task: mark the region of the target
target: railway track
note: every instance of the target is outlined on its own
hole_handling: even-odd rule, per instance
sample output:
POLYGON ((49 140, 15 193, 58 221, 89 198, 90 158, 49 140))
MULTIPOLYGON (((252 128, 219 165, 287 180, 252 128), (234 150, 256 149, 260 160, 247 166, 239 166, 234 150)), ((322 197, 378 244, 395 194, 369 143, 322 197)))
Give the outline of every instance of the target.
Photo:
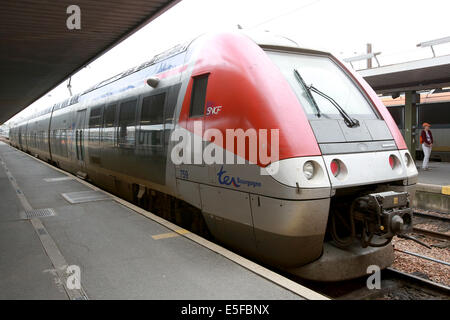
MULTIPOLYGON (((367 280, 370 275, 356 279, 331 283, 322 283, 304 280, 288 274, 283 275, 307 287, 333 299, 340 300, 450 300, 450 287, 427 279, 427 275, 423 273, 416 273, 412 274, 401 271, 391 267, 381 271, 381 284, 380 289, 369 289, 367 286, 367 280)), ((429 230, 417 227, 414 227, 414 233, 426 236, 450 241, 450 235, 443 233, 429 230)), ((394 249, 397 251, 407 255, 441 264, 445 268, 450 268, 450 263, 412 252, 394 249)), ((450 222, 449 218, 436 215, 419 213, 418 215, 424 218, 450 222)))
MULTIPOLYGON (((334 283, 313 283, 309 282, 305 283, 300 280, 303 284, 333 299, 344 300, 440 300, 450 300, 450 287, 427 279, 429 275, 421 272, 416 272, 411 274, 391 267, 381 271, 381 285, 380 289, 368 290, 366 282, 369 276, 358 279, 351 280, 334 283)), ((405 256, 415 257, 425 261, 430 261, 434 264, 438 264, 450 271, 450 263, 448 262, 407 250, 402 250, 395 248, 394 250, 405 256)), ((413 227, 413 233, 427 237, 450 242, 450 235, 446 233, 434 231, 420 227, 413 227)), ((429 221, 433 225, 445 226, 446 222, 450 222, 449 217, 430 213, 416 212, 419 217, 425 221, 429 221)))
POLYGON ((445 233, 439 232, 434 231, 422 228, 417 227, 413 227, 413 232, 419 234, 426 236, 444 240, 450 241, 450 235, 445 233))
POLYGON ((450 267, 450 263, 441 260, 426 256, 413 252, 398 249, 394 249, 395 251, 410 255, 410 256, 414 256, 419 258, 437 263, 448 266, 450 267))
POLYGON ((443 299, 450 300, 450 287, 423 278, 416 275, 411 274, 392 268, 387 268, 382 271, 382 277, 387 281, 393 281, 397 286, 397 290, 394 290, 384 295, 390 298, 405 298, 405 294, 411 295, 411 298, 415 298, 417 294, 419 299, 421 295, 425 300, 427 295, 431 299, 443 299))
MULTIPOLYGON (((433 225, 443 230, 448 231, 450 227, 447 223, 450 223, 450 215, 439 213, 432 213, 414 210, 414 214, 418 219, 420 224, 424 223, 433 225)), ((436 231, 425 228, 414 226, 413 228, 413 232, 424 236, 443 240, 450 241, 450 234, 448 233, 436 231)))
POLYGON ((418 211, 414 211, 413 214, 420 217, 433 219, 436 220, 440 220, 448 222, 450 222, 450 214, 449 216, 445 216, 442 214, 435 214, 422 212, 418 211))
POLYGON ((450 287, 423 278, 417 275, 406 273, 392 268, 388 268, 381 271, 381 281, 379 289, 369 289, 367 286, 367 280, 369 276, 357 279, 333 283, 315 283, 300 281, 299 282, 320 293, 333 299, 340 300, 450 300, 450 287))

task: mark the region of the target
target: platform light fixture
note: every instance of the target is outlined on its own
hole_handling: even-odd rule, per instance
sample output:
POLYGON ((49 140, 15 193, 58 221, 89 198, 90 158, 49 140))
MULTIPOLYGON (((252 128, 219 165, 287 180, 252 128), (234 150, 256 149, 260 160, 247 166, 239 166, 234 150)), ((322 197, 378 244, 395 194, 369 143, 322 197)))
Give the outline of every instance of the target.
POLYGON ((443 37, 445 38, 441 38, 424 42, 420 43, 415 46, 420 47, 430 47, 432 51, 433 55, 433 57, 437 57, 436 56, 433 46, 441 44, 450 42, 450 37, 443 37))
POLYGON ((396 99, 400 96, 400 92, 395 92, 391 94, 392 99, 396 99))

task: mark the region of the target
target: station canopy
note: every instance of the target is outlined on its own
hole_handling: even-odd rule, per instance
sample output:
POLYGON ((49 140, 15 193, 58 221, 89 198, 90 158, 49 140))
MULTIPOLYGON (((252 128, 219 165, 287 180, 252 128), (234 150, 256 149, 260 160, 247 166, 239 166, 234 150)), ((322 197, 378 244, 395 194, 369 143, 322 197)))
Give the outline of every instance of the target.
MULTIPOLYGON (((79 0, 75 1, 67 0, 50 1, 34 0, 1 0, 0 5, 0 125, 41 97, 72 75, 141 28, 181 0, 79 0), (69 10, 69 14, 66 9, 75 3, 80 9, 81 17, 81 29, 68 29, 67 21, 75 11, 69 10)), ((77 21, 70 19, 71 25, 77 21)))
POLYGON ((450 86, 450 55, 442 56, 413 61, 367 69, 358 71, 377 93, 382 93, 386 94, 398 92, 415 91, 441 88, 450 86))

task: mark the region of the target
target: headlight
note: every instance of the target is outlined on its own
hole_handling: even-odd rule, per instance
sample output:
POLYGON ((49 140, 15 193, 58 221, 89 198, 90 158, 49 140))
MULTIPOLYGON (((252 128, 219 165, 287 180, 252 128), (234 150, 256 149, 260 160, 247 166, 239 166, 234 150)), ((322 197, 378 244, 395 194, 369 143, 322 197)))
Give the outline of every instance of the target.
POLYGON ((310 161, 306 161, 303 167, 303 172, 305 176, 308 180, 312 178, 314 174, 314 166, 312 162, 310 161))

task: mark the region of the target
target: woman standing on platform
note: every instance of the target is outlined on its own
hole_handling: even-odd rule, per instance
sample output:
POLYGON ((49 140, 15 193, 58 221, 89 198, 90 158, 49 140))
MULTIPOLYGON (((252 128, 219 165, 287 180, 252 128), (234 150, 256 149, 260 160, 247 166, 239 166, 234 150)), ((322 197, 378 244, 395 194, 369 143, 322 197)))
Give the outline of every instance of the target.
POLYGON ((420 138, 420 142, 422 145, 424 156, 422 167, 423 170, 429 170, 428 165, 429 160, 432 148, 433 141, 433 137, 430 128, 430 124, 425 122, 423 125, 424 130, 422 130, 420 138))

